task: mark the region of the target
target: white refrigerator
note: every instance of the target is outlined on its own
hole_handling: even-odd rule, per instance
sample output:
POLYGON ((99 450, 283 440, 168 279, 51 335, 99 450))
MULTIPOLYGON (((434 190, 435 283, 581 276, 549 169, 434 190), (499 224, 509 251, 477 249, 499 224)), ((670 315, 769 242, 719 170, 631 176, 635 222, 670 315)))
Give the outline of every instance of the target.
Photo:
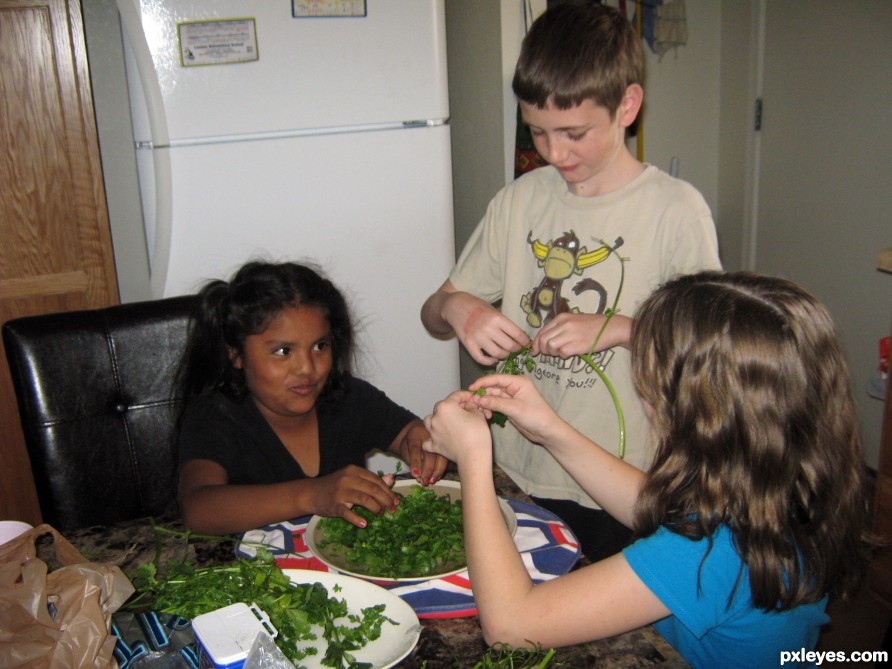
POLYGON ((226 278, 248 258, 309 261, 320 267, 344 292, 352 306, 358 332, 359 358, 356 372, 423 417, 435 402, 459 386, 458 347, 429 337, 418 317, 423 301, 446 277, 455 259, 443 0, 119 0, 153 295, 159 297, 193 292, 208 278, 226 278))

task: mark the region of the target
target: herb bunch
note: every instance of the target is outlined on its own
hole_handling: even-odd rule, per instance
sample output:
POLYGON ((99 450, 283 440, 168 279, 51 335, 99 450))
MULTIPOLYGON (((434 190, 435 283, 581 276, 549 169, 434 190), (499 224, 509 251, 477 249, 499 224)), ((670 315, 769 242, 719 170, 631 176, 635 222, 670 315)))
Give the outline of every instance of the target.
POLYGON ((357 505, 352 509, 367 521, 366 528, 359 528, 340 518, 322 518, 317 525, 323 534, 319 544, 321 548, 331 547, 351 565, 351 570, 370 575, 391 578, 423 577, 462 567, 466 564, 464 550, 462 509, 461 500, 452 501, 448 495, 440 495, 432 488, 413 486, 407 494, 394 491, 399 500, 395 511, 378 516, 357 505))
MULTIPOLYGON (((492 373, 500 374, 521 375, 534 371, 536 367, 536 362, 530 351, 530 347, 525 347, 508 355, 496 368, 492 373)), ((507 417, 503 414, 499 412, 493 412, 492 416, 488 422, 503 427, 507 424, 507 417)), ((476 391, 476 395, 485 395, 485 388, 481 388, 476 391)))
POLYGON ((555 654, 555 649, 545 651, 537 647, 532 649, 514 648, 507 645, 499 645, 489 648, 480 661, 473 665, 472 669, 544 669, 552 664, 555 654))
POLYGON ((275 640, 284 655, 298 666, 304 657, 317 654, 314 646, 304 643, 318 638, 310 626, 321 625, 323 637, 329 646, 321 664, 338 669, 361 669, 371 666, 366 663, 357 663, 352 653, 380 636, 383 623, 397 624, 383 614, 386 605, 376 605, 362 610, 362 615, 348 614, 346 601, 331 596, 322 584, 296 584, 277 566, 271 553, 260 547, 256 558, 239 560, 227 565, 197 569, 190 563, 174 561, 167 563, 167 577, 160 577, 155 563, 140 563, 133 581, 138 597, 129 607, 144 599, 150 600, 150 608, 156 612, 174 614, 190 620, 199 615, 239 602, 254 603, 269 616, 270 621, 279 633, 275 640))

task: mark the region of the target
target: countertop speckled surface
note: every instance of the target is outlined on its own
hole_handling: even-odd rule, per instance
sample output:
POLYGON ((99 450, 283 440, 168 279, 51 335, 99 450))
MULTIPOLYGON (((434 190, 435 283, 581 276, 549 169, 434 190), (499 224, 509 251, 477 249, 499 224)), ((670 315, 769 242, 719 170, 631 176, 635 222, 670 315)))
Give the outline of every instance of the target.
MULTIPOLYGON (((160 565, 170 559, 187 560, 199 566, 208 566, 232 561, 234 557, 234 542, 192 539, 188 543, 177 535, 156 534, 149 520, 145 519, 110 527, 92 527, 62 533, 89 560, 116 564, 130 577, 138 564, 153 561, 157 554, 161 556, 160 565)), ((609 639, 557 650, 550 668, 598 669, 627 669, 644 667, 683 668, 689 666, 654 628, 647 626, 609 639)), ((449 619, 422 619, 422 633, 418 644, 412 653, 397 666, 403 669, 469 669, 483 657, 486 648, 475 616, 449 619)), ((497 488, 502 496, 529 501, 503 473, 496 472, 497 488)), ((157 519, 157 524, 173 529, 181 528, 177 519, 157 519)), ((45 545, 40 552, 44 559, 51 561, 51 551, 45 545)))

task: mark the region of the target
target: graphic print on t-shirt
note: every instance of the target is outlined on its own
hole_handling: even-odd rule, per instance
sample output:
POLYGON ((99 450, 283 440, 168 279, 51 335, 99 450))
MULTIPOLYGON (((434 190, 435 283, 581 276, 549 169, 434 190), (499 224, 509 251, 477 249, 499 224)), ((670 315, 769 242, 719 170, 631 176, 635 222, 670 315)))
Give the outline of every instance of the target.
MULTIPOLYGON (((576 275, 582 275, 584 270, 605 260, 624 243, 622 237, 617 238, 612 247, 602 242, 602 246, 592 251, 583 246, 574 231, 570 230, 557 238, 544 243, 528 234, 527 240, 544 276, 539 284, 521 296, 520 305, 526 316, 527 323, 535 328, 539 328, 561 313, 580 313, 580 309, 562 295, 563 283, 576 275)), ((598 294, 598 306, 590 313, 603 314, 607 306, 607 291, 601 283, 588 276, 578 281, 571 289, 575 296, 591 290, 598 294)))

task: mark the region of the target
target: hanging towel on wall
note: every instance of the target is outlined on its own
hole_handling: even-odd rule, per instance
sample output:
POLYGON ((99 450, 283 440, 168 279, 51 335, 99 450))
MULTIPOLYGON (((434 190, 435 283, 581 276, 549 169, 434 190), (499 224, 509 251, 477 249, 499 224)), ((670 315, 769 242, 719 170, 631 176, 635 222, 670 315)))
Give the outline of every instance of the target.
POLYGON ((656 8, 652 49, 660 59, 669 51, 685 45, 687 41, 686 13, 684 0, 668 0, 656 8))

